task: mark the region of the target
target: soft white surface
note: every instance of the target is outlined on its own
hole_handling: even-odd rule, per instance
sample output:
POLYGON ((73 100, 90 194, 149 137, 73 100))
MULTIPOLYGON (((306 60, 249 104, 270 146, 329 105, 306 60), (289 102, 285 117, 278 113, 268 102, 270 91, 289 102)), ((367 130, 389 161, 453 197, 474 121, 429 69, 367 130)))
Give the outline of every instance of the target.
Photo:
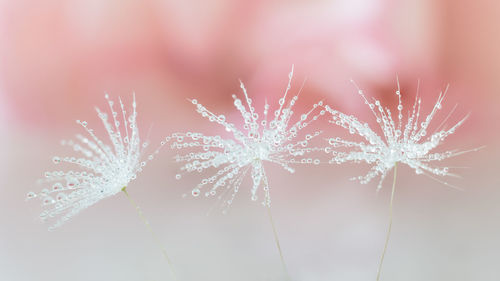
MULTIPOLYGON (((57 139, 47 139, 32 133, 15 131, 9 133, 2 148, 2 162, 6 167, 0 191, 0 280, 49 280, 53 281, 114 280, 171 280, 166 265, 147 232, 124 196, 118 194, 84 211, 55 232, 48 232, 47 227, 36 220, 41 208, 37 202, 24 202, 26 191, 35 188, 35 180, 53 166, 51 159, 53 154, 67 152, 66 148, 57 146, 57 139)), ((450 164, 467 160, 471 168, 463 171, 464 180, 456 180, 467 190, 463 192, 450 189, 405 168, 400 169, 396 194, 393 232, 383 271, 383 280, 433 281, 500 280, 497 263, 500 256, 499 183, 494 164, 484 160, 497 158, 498 152, 493 149, 487 152, 467 156, 450 164)), ((374 280, 386 229, 390 181, 386 181, 380 193, 375 193, 375 185, 363 185, 348 181, 349 177, 366 172, 366 167, 357 170, 351 166, 342 168, 325 166, 315 170, 301 168, 293 175, 271 167, 269 175, 274 216, 289 270, 295 280, 327 281, 334 280, 374 280)), ((129 188, 129 192, 142 207, 173 259, 181 281, 198 280, 282 280, 280 260, 273 239, 272 231, 264 208, 248 198, 250 182, 246 182, 229 213, 225 216, 218 212, 205 215, 215 201, 181 196, 199 181, 200 177, 186 177, 180 182, 174 179, 176 171, 171 152, 165 151, 162 157, 155 160, 129 188)))

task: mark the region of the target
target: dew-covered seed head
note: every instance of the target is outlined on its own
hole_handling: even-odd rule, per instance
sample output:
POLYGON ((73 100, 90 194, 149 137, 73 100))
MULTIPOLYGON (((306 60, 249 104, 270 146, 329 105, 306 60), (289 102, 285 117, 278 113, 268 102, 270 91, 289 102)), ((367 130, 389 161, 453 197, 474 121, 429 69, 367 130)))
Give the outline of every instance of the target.
POLYGON ((124 104, 120 101, 120 114, 115 110, 113 101, 109 100, 109 94, 104 95, 108 103, 110 115, 96 108, 98 114, 109 137, 109 141, 103 141, 97 137, 93 130, 89 129, 86 121, 76 120, 87 133, 87 137, 77 135, 76 140, 65 140, 60 144, 72 147, 77 155, 70 157, 62 157, 56 156, 52 158, 54 164, 66 164, 76 166, 76 170, 46 172, 45 177, 41 182, 50 188, 45 188, 39 193, 31 192, 27 193, 27 199, 39 198, 44 209, 40 216, 44 221, 52 219, 56 220, 51 229, 56 228, 84 209, 107 197, 114 195, 136 178, 137 173, 145 166, 145 161, 141 162, 142 150, 146 145, 141 144, 136 123, 136 105, 134 96, 131 113, 127 114, 124 104))
MULTIPOLYGON (((175 157, 176 162, 183 163, 180 169, 183 173, 197 172, 201 173, 209 169, 214 169, 216 173, 203 179, 192 191, 192 196, 197 196, 202 193, 208 197, 215 196, 220 197, 225 207, 231 205, 246 175, 250 174, 253 184, 251 188, 251 198, 257 200, 257 193, 261 188, 264 192, 263 201, 266 205, 270 204, 268 182, 263 163, 270 163, 278 165, 291 173, 295 170, 289 166, 296 164, 319 164, 319 159, 308 158, 303 161, 306 154, 324 149, 311 147, 311 142, 313 138, 319 135, 320 131, 307 134, 304 139, 299 139, 299 132, 320 116, 327 112, 322 109, 323 102, 316 103, 309 112, 294 115, 293 107, 299 96, 294 96, 290 98, 289 93, 292 74, 284 94, 272 109, 266 100, 262 113, 257 111, 254 106, 254 102, 248 95, 244 84, 240 80, 240 87, 243 93, 243 98, 232 95, 234 106, 240 114, 242 119, 242 126, 237 126, 228 121, 227 115, 213 113, 200 103, 192 101, 198 113, 210 122, 218 124, 233 135, 227 139, 219 135, 209 136, 192 132, 172 134, 170 141, 172 149, 189 150, 184 154, 180 154, 175 157)), ((182 178, 179 173, 175 179, 182 178)))
POLYGON ((465 118, 449 128, 444 129, 439 126, 430 134, 429 126, 438 110, 442 109, 442 104, 445 94, 441 93, 431 111, 424 120, 420 120, 421 99, 417 97, 405 120, 403 113, 403 106, 401 100, 401 93, 398 86, 396 93, 398 100, 398 111, 397 120, 393 119, 390 109, 382 106, 380 101, 375 100, 372 104, 358 87, 358 92, 365 102, 374 116, 382 134, 378 134, 365 123, 361 123, 355 116, 342 113, 325 105, 325 110, 330 113, 332 119, 331 123, 343 127, 351 134, 361 136, 364 141, 351 141, 336 137, 327 139, 331 149, 325 150, 332 157, 329 163, 336 164, 348 162, 365 162, 372 165, 370 172, 365 176, 358 179, 363 183, 367 183, 377 176, 381 177, 379 188, 383 179, 396 163, 403 163, 413 168, 418 175, 426 173, 443 176, 449 175, 448 168, 434 168, 429 165, 433 161, 440 161, 464 153, 453 151, 430 153, 433 149, 442 144, 446 137, 454 133, 457 128, 464 122, 465 118))

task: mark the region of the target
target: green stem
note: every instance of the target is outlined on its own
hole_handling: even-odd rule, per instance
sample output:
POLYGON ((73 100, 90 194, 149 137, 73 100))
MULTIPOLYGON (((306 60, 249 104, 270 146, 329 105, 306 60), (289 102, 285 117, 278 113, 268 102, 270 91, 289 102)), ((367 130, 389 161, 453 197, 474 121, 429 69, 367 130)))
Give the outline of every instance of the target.
POLYGON ((387 250, 388 244, 389 241, 392 228, 393 216, 393 202, 395 191, 396 182, 397 170, 398 164, 397 166, 397 162, 394 167, 394 175, 392 189, 390 201, 389 214, 389 223, 385 242, 378 269, 377 276, 376 280, 379 281, 382 267, 384 260, 385 254, 387 250))
POLYGON ((146 227, 150 233, 156 245, 160 250, 168 265, 173 279, 176 281, 178 281, 178 280, 175 273, 172 262, 168 256, 166 251, 155 232, 153 230, 149 222, 145 217, 141 209, 140 208, 130 196, 126 189, 126 187, 123 187, 122 190, 128 199, 129 201, 136 211, 139 217, 146 227))

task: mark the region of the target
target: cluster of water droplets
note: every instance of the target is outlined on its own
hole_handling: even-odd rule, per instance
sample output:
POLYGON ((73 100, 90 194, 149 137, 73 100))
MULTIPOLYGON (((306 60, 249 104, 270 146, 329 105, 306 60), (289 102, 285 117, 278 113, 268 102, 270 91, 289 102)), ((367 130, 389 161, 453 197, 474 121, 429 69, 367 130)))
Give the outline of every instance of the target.
MULTIPOLYGON (((431 133, 429 133, 429 126, 434 116, 442 107, 442 102, 446 94, 446 90, 440 94, 433 108, 423 121, 420 121, 421 100, 417 94, 412 110, 408 112, 406 123, 404 123, 403 108, 399 85, 395 93, 398 97, 397 116, 393 117, 390 109, 382 106, 379 100, 374 99, 370 100, 366 97, 362 90, 358 88, 358 94, 362 97, 374 116, 384 135, 380 136, 372 130, 368 124, 360 122, 355 116, 342 113, 327 106, 325 108, 331 115, 330 123, 343 127, 352 134, 362 137, 365 141, 350 141, 337 137, 327 139, 331 148, 327 153, 331 155, 330 163, 337 164, 348 162, 365 162, 373 165, 367 175, 356 177, 361 183, 369 183, 374 177, 381 176, 377 189, 381 188, 383 179, 396 163, 404 163, 414 169, 417 174, 445 176, 454 175, 449 172, 449 167, 433 167, 428 164, 433 161, 440 161, 469 151, 450 151, 431 153, 431 151, 442 143, 446 137, 454 133, 457 128, 462 125, 467 116, 448 129, 441 129, 451 114, 431 133)), ((442 182, 447 185, 452 185, 442 182)))
POLYGON ((89 136, 77 135, 75 140, 62 140, 62 145, 68 146, 81 155, 63 157, 55 156, 52 160, 54 164, 67 163, 78 166, 79 170, 45 172, 45 178, 40 180, 41 184, 48 186, 39 193, 31 192, 27 193, 27 199, 40 199, 45 210, 39 215, 43 221, 54 218, 56 222, 51 229, 59 226, 84 209, 94 204, 100 200, 118 193, 133 180, 147 163, 140 160, 143 149, 149 145, 145 142, 141 144, 136 121, 137 114, 136 109, 135 94, 132 106, 133 111, 128 117, 124 105, 120 99, 121 114, 114 110, 114 103, 106 93, 106 97, 112 117, 96 108, 99 117, 102 121, 112 145, 106 144, 94 134, 93 130, 88 128, 86 121, 76 120, 85 130, 89 136))
MULTIPOLYGON (((243 130, 238 129, 234 124, 227 121, 225 116, 214 114, 196 100, 191 100, 198 113, 212 122, 222 125, 234 137, 226 139, 220 136, 207 136, 196 132, 174 133, 165 140, 171 143, 171 149, 187 149, 192 151, 185 154, 175 156, 176 162, 185 163, 180 167, 181 173, 197 172, 201 173, 208 169, 216 169, 215 174, 203 179, 192 191, 192 196, 216 196, 223 200, 224 211, 231 205, 246 175, 250 172, 253 184, 251 190, 251 200, 258 200, 258 191, 261 186, 264 192, 263 205, 270 206, 269 186, 263 163, 270 162, 278 165, 290 172, 294 173, 293 164, 319 164, 320 160, 316 158, 306 157, 308 153, 321 150, 310 145, 311 140, 321 134, 321 130, 306 135, 304 139, 297 140, 300 131, 326 113, 322 106, 322 102, 315 104, 311 110, 301 115, 295 123, 289 124, 294 113, 292 109, 298 98, 298 94, 287 100, 287 96, 293 74, 293 67, 289 77, 288 85, 283 97, 278 102, 279 107, 271 114, 269 103, 265 104, 262 117, 257 113, 243 83, 239 82, 245 98, 243 101, 233 94, 234 105, 241 115, 244 121, 243 130)), ((175 179, 180 179, 182 174, 177 174, 175 179)))

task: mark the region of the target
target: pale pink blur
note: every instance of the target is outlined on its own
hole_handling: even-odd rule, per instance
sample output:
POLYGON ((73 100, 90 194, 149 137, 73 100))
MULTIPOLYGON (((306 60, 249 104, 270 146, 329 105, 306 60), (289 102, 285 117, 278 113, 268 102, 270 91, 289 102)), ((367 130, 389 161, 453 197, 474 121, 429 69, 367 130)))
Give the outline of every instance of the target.
MULTIPOLYGON (((487 145, 482 151, 453 158, 449 164, 457 167, 462 178, 450 179, 466 191, 455 191, 403 167, 398 177, 393 234, 387 257, 383 280, 500 281, 498 266, 500 255, 500 181, 498 175, 500 152, 500 1, 481 0, 331 0, 206 1, 200 0, 76 0, 70 1, 0 0, 0 185, 0 280, 161 280, 169 278, 160 255, 125 199, 117 196, 84 212, 60 232, 46 233, 46 226, 35 223, 40 206, 23 202, 28 190, 40 188, 33 183, 47 170, 53 169, 51 156, 72 153, 57 143, 80 129, 73 120, 86 119, 99 132, 94 106, 105 107, 104 92, 130 102, 132 92, 136 92, 141 129, 146 133, 153 123, 149 140, 157 144, 160 138, 179 130, 210 130, 216 135, 222 129, 198 116, 186 98, 195 98, 214 111, 239 120, 230 94, 241 93, 238 80, 242 80, 258 107, 267 99, 275 103, 285 90, 291 65, 295 66, 293 94, 305 83, 296 111, 303 111, 319 100, 370 121, 370 114, 349 79, 390 106, 395 105, 396 76, 400 81, 405 105, 412 102, 420 79, 420 94, 428 111, 440 91, 451 85, 438 123, 458 103, 449 123, 471 113, 469 120, 444 144, 448 148, 466 149, 487 145)), ((324 165, 317 169, 300 167, 294 176, 271 167, 274 212, 292 277, 304 281, 373 280, 387 225, 388 180, 377 196, 374 184, 362 185, 347 179, 367 172, 367 166, 334 167, 324 165)), ((264 210, 243 195, 228 216, 204 216, 213 202, 180 198, 200 179, 194 176, 181 183, 174 180, 177 166, 172 160, 173 152, 167 150, 147 168, 130 189, 167 246, 185 280, 277 280, 281 270, 264 210)))
POLYGON ((104 91, 123 96, 135 91, 144 105, 150 108, 154 114, 146 119, 168 118, 163 108, 171 114, 185 101, 184 97, 216 97, 222 104, 231 102, 230 95, 238 90, 238 77, 243 80, 256 100, 271 99, 281 95, 286 84, 286 74, 295 63, 297 87, 307 78, 304 91, 309 101, 325 98, 335 106, 352 109, 363 106, 349 81, 351 78, 373 95, 393 94, 397 74, 403 86, 408 85, 408 94, 413 96, 417 78, 423 79, 424 94, 433 97, 450 81, 453 86, 453 102, 466 103, 467 92, 463 94, 453 77, 457 63, 468 63, 450 59, 449 48, 462 40, 446 29, 461 25, 451 16, 445 21, 442 14, 451 12, 445 1, 439 4, 433 1, 386 1, 382 0, 330 1, 191 1, 54 1, 46 2, 22 1, 3 2, 0 14, 2 43, 0 47, 2 58, 0 77, 3 81, 2 95, 6 95, 13 118, 29 125, 59 127, 73 123, 60 121, 88 115, 89 105, 101 104, 104 91))

